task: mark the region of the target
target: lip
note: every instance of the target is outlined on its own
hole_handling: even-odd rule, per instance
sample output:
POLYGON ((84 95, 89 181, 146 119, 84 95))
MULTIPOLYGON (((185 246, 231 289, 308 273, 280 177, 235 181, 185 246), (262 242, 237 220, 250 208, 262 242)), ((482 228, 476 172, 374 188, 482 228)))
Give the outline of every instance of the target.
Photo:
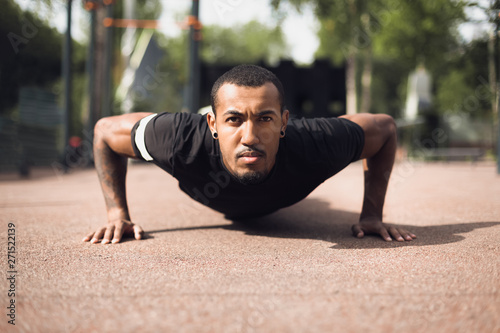
POLYGON ((255 164, 259 162, 259 161, 263 159, 263 154, 262 154, 258 152, 252 151, 250 152, 246 152, 242 153, 237 157, 241 160, 246 164, 255 164))
POLYGON ((246 164, 255 164, 259 162, 262 158, 262 156, 258 155, 260 156, 243 156, 239 158, 246 164))

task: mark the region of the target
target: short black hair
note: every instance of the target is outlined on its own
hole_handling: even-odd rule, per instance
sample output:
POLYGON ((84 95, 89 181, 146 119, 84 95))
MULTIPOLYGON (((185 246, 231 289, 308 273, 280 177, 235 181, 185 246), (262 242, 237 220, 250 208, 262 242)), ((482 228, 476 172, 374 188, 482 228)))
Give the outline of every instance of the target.
POLYGON ((232 68, 217 79, 212 88, 210 96, 212 109, 215 115, 216 111, 215 107, 217 104, 217 94, 220 88, 225 84, 233 84, 244 87, 260 87, 269 82, 275 85, 279 94, 280 110, 282 114, 285 109, 284 96, 284 90, 281 81, 270 71, 260 66, 247 64, 243 64, 232 68))

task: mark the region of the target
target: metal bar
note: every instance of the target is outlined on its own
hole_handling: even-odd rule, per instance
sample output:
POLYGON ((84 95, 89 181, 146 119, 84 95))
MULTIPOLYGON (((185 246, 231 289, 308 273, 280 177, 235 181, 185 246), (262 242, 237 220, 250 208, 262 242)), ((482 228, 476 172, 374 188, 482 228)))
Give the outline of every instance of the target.
POLYGON ((94 115, 95 111, 95 107, 96 101, 94 92, 95 70, 95 39, 96 11, 91 9, 90 14, 90 35, 88 56, 87 60, 88 82, 88 91, 89 99, 88 108, 87 131, 90 142, 93 142, 93 128, 96 120, 94 115))
POLYGON ((68 157, 67 155, 68 151, 69 141, 71 133, 72 113, 72 75, 71 71, 72 55, 72 35, 71 31, 72 11, 72 0, 67 0, 67 27, 65 37, 63 61, 62 68, 64 83, 64 111, 63 115, 64 137, 64 150, 62 156, 62 164, 65 171, 67 171, 68 165, 67 161, 68 157))
POLYGON ((148 20, 126 19, 115 19, 108 15, 103 22, 104 26, 108 27, 129 28, 135 28, 156 29, 159 27, 159 20, 148 20))
MULTIPOLYGON (((189 37, 189 79, 185 98, 184 107, 188 112, 195 113, 199 110, 199 96, 200 74, 199 44, 200 40, 200 24, 190 24, 189 37)), ((199 22, 199 0, 192 0, 192 14, 190 18, 192 22, 199 22)))
MULTIPOLYGON (((499 91, 500 82, 497 81, 495 94, 497 101, 497 112, 493 116, 494 124, 496 125, 497 139, 496 149, 497 167, 497 174, 500 174, 500 115, 500 99, 498 95, 499 91)), ((496 63, 498 74, 496 78, 499 80, 500 78, 500 59, 499 44, 500 22, 500 12, 497 12, 495 38, 495 48, 497 63, 496 63)))
MULTIPOLYGON (((105 51, 104 49, 105 56, 104 77, 104 81, 102 99, 102 116, 104 117, 112 115, 112 96, 111 92, 112 88, 111 79, 111 74, 113 46, 113 26, 107 26, 105 33, 105 51)), ((113 5, 109 4, 106 9, 108 18, 113 16, 113 5)))

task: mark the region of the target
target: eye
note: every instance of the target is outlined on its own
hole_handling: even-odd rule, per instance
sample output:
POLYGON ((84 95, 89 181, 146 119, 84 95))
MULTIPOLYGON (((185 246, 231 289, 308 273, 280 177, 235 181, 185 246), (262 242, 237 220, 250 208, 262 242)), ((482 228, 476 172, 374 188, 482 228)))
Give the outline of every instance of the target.
POLYGON ((233 116, 235 117, 230 117, 226 118, 226 122, 231 123, 238 123, 240 122, 240 118, 238 117, 237 117, 233 116))
POLYGON ((274 119, 272 117, 268 116, 265 116, 261 117, 261 120, 264 122, 270 122, 274 119))

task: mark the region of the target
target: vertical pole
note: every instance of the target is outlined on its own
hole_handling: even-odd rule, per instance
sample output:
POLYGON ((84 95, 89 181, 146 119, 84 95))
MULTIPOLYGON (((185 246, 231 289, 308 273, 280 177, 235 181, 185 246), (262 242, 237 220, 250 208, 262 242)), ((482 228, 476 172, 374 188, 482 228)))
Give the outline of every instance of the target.
POLYGON ((500 19, 500 11, 495 10, 496 14, 496 22, 494 38, 494 52, 496 52, 497 63, 496 64, 497 68, 496 68, 499 72, 495 79, 497 79, 496 85, 496 89, 495 93, 497 104, 496 112, 494 112, 493 117, 494 123, 496 126, 497 138, 496 147, 497 169, 497 174, 500 174, 500 114, 500 105, 499 90, 500 82, 497 81, 500 79, 500 53, 498 49, 499 45, 500 19))
POLYGON ((72 0, 67 0, 67 28, 65 36, 63 64, 62 69, 64 80, 64 113, 63 117, 64 135, 64 147, 62 164, 66 172, 68 166, 66 162, 68 158, 67 153, 68 153, 69 137, 70 139, 72 117, 71 116, 72 111, 71 108, 72 101, 71 96, 72 90, 71 83, 72 43, 71 25, 72 11, 72 0))
POLYGON ((93 142, 93 127, 96 120, 94 116, 95 111, 95 107, 96 101, 94 92, 95 72, 95 47, 96 13, 96 9, 92 8, 90 11, 90 35, 88 56, 87 60, 88 82, 88 93, 89 97, 88 108, 87 130, 88 136, 90 141, 93 142))
MULTIPOLYGON (((132 69, 131 60, 134 49, 135 46, 140 34, 135 29, 131 27, 127 27, 122 35, 120 40, 121 46, 121 53, 122 61, 125 65, 125 69, 124 74, 127 75, 132 69)), ((123 0, 123 19, 132 19, 135 17, 136 9, 136 0, 123 0)), ((122 90, 121 99, 121 111, 124 113, 131 113, 133 106, 133 99, 132 94, 128 94, 122 90)), ((131 81, 127 86, 125 90, 129 91, 132 86, 132 82, 131 81)), ((123 85, 123 79, 122 82, 123 85)))
MULTIPOLYGON (((111 79, 111 69, 113 46, 113 26, 105 27, 105 40, 104 53, 105 57, 104 74, 104 80, 102 98, 102 116, 111 116, 112 114, 111 79)), ((113 18, 113 5, 110 0, 106 8, 106 17, 113 18)))
MULTIPOLYGON (((497 174, 500 175, 500 123, 497 116, 496 126, 497 128, 497 166, 497 174)), ((500 108, 500 103, 499 106, 500 108)))
POLYGON ((199 110, 199 96, 200 74, 199 44, 200 37, 199 10, 199 0, 192 0, 192 9, 189 34, 189 79, 185 96, 185 100, 184 107, 188 112, 195 113, 199 110))

